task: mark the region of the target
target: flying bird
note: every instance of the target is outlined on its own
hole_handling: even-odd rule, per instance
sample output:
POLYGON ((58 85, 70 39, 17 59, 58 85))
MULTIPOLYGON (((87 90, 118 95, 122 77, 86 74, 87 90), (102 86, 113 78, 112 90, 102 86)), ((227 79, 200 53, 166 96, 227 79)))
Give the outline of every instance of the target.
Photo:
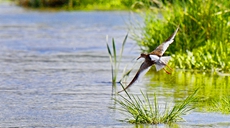
POLYGON ((136 59, 144 58, 145 60, 141 65, 139 69, 134 77, 130 83, 122 90, 117 93, 119 93, 125 90, 131 86, 138 78, 141 73, 146 70, 150 69, 153 64, 155 65, 157 71, 161 70, 163 68, 166 73, 171 74, 171 73, 164 68, 165 66, 172 70, 167 64, 171 57, 169 56, 163 56, 164 53, 172 42, 173 42, 176 34, 179 28, 179 26, 178 26, 174 33, 165 41, 160 45, 153 51, 148 54, 141 53, 141 55, 136 59))

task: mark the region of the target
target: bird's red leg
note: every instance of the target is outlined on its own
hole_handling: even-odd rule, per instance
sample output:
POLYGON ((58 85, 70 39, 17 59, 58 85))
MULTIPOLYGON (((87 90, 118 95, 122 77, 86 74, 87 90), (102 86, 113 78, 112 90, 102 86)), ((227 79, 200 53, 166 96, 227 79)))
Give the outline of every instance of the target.
MULTIPOLYGON (((163 61, 163 64, 167 67, 172 71, 173 71, 173 69, 165 63, 163 61)), ((165 69, 164 68, 164 70, 165 70, 165 69)))
POLYGON ((171 73, 164 68, 163 68, 166 73, 171 74, 171 73))
POLYGON ((172 72, 173 69, 169 66, 166 64, 166 65, 172 72))

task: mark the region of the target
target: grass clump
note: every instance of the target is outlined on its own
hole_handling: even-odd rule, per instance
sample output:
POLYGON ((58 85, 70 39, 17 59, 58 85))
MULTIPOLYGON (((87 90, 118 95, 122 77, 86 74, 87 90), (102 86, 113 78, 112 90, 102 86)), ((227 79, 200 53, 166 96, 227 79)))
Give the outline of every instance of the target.
POLYGON ((141 91, 142 97, 143 98, 129 94, 126 90, 125 92, 127 97, 120 95, 121 99, 115 99, 115 100, 121 107, 119 110, 126 113, 132 117, 128 119, 125 120, 128 122, 138 124, 159 124, 163 123, 168 124, 179 121, 183 121, 183 120, 182 116, 186 114, 194 108, 190 107, 189 108, 189 103, 195 99, 194 97, 198 90, 195 90, 194 93, 193 93, 180 103, 176 103, 171 109, 167 106, 165 104, 165 110, 162 111, 155 95, 154 96, 153 102, 150 101, 150 99, 147 94, 142 93, 141 91))

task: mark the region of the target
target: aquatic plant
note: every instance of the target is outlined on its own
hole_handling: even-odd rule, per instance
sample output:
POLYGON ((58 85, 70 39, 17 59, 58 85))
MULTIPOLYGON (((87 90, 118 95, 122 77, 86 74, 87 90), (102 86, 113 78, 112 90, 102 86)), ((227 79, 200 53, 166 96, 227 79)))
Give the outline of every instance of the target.
POLYGON ((172 59, 173 58, 171 62, 176 68, 187 69, 203 69, 201 70, 211 69, 219 72, 219 71, 223 70, 222 71, 230 72, 230 61, 229 63, 230 55, 229 48, 225 46, 226 45, 222 42, 215 42, 207 41, 205 46, 202 46, 198 48, 193 50, 193 52, 187 50, 186 53, 177 54, 172 55, 172 59))
MULTIPOLYGON (((117 55, 117 51, 115 41, 113 37, 112 40, 112 50, 110 47, 108 43, 108 36, 107 39, 107 44, 106 42, 107 50, 109 55, 111 67, 112 81, 113 88, 114 87, 116 87, 117 79, 118 72, 120 63, 121 61, 124 48, 125 44, 127 40, 128 34, 127 34, 124 39, 122 45, 122 46, 120 50, 119 56, 117 55)), ((130 73, 129 72, 127 73, 126 74, 126 75, 130 73)), ((123 76, 124 78, 124 75, 123 76)))
POLYGON ((175 63, 177 63, 178 68, 195 69, 219 69, 224 71, 229 70, 230 42, 230 24, 229 26, 230 9, 229 11, 230 2, 226 0, 215 1, 205 0, 197 0, 181 1, 175 0, 172 4, 168 4, 161 9, 156 10, 148 12, 145 16, 144 21, 145 25, 142 32, 141 31, 141 36, 137 35, 133 37, 138 43, 141 47, 143 51, 149 52, 154 49, 161 43, 164 41, 165 37, 169 36, 174 30, 179 23, 181 29, 175 39, 174 45, 170 46, 166 53, 175 54, 173 58, 175 63), (195 57, 190 57, 190 51, 195 57), (181 63, 180 60, 188 61, 184 63, 181 63), (211 60, 211 63, 204 62, 211 60), (199 55, 201 58, 196 60, 199 55), (217 51, 219 55, 215 55, 217 51), (153 13, 155 11, 158 13, 153 13), (220 55, 224 54, 224 56, 220 55))
POLYGON ((157 124, 164 123, 168 124, 173 122, 182 121, 184 120, 181 116, 186 114, 194 108, 190 107, 189 108, 189 103, 193 101, 195 99, 194 97, 198 90, 198 89, 194 91, 194 93, 189 96, 180 103, 175 103, 175 104, 170 110, 170 107, 166 105, 164 111, 160 111, 162 110, 160 107, 159 103, 158 103, 156 95, 154 95, 154 97, 153 102, 152 102, 147 94, 144 94, 141 90, 142 97, 136 96, 129 94, 125 89, 126 97, 119 94, 120 98, 122 99, 115 99, 116 102, 122 107, 117 110, 124 112, 130 116, 132 116, 129 118, 124 120, 131 123, 140 124, 157 124))

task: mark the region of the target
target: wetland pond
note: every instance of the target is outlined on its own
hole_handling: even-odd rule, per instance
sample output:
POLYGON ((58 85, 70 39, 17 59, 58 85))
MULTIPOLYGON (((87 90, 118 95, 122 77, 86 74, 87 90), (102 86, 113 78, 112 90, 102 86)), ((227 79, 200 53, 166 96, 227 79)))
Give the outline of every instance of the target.
MULTIPOLYGON (((167 125, 136 125, 118 121, 127 117, 118 111, 110 108, 115 106, 111 93, 112 89, 111 80, 111 69, 106 47, 106 37, 108 34, 110 43, 112 36, 115 40, 119 47, 128 31, 130 22, 135 20, 142 21, 139 15, 134 13, 118 11, 112 11, 102 12, 98 11, 86 12, 79 11, 77 12, 44 12, 27 10, 7 3, 2 3, 0 6, 0 111, 0 127, 131 127, 167 127, 167 125)), ((214 99, 218 100, 224 97, 229 97, 230 93, 230 77, 217 75, 212 73, 195 71, 183 71, 174 69, 172 76, 163 72, 165 71, 156 72, 152 71, 147 73, 144 77, 133 85, 128 91, 133 94, 140 94, 140 90, 146 92, 150 95, 156 93, 159 103, 175 103, 186 97, 190 94, 198 87, 200 87, 198 95, 204 102, 194 103, 190 104, 197 108, 187 115, 182 117, 187 121, 174 123, 178 127, 230 127, 230 116, 216 112, 208 112, 209 106, 209 99, 214 99)), ((140 52, 138 47, 133 40, 128 39, 123 55, 123 59, 120 67, 123 68, 127 65, 134 65, 131 63, 136 63, 134 70, 127 81, 131 80, 142 60, 138 61, 135 60, 138 56, 140 52)), ((117 88, 122 89, 119 85, 117 88)))

